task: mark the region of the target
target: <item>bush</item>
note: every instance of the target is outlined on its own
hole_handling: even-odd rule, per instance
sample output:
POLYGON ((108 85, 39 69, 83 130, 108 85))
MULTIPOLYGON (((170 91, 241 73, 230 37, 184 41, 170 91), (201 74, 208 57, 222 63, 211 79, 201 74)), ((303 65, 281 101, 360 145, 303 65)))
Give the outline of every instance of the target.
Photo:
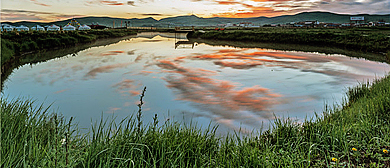
POLYGON ((1 64, 2 64, 13 57, 14 53, 15 55, 13 43, 8 40, 4 39, 1 39, 1 64))

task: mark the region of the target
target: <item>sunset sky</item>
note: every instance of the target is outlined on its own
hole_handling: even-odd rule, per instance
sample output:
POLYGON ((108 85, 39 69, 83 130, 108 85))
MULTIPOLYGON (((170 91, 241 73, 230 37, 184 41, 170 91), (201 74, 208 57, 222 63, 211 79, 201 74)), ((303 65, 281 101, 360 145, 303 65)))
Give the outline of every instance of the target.
POLYGON ((251 0, 247 1, 235 0, 129 0, 34 0, 1 0, 1 21, 35 21, 46 22, 62 20, 75 17, 92 16, 104 16, 126 18, 139 18, 152 17, 158 20, 162 18, 184 15, 194 14, 200 17, 234 17, 238 18, 247 17, 258 17, 263 16, 270 17, 310 11, 323 11, 344 14, 390 14, 390 0, 251 0))

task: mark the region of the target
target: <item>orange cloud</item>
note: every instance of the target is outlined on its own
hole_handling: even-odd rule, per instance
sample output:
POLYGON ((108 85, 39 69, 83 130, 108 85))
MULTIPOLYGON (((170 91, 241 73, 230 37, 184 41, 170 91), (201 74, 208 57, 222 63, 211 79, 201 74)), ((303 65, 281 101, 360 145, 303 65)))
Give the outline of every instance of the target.
POLYGON ((48 7, 52 5, 50 5, 39 2, 36 0, 29 0, 35 4, 48 7))
POLYGON ((263 63, 259 61, 253 61, 237 62, 220 61, 215 61, 214 64, 219 65, 225 67, 230 67, 236 69, 248 69, 259 65, 263 65, 263 63))
MULTIPOLYGON (((213 14, 212 16, 215 17, 220 17, 239 18, 254 17, 267 16, 269 17, 283 15, 283 14, 287 14, 287 12, 275 10, 273 7, 269 7, 255 6, 240 2, 232 1, 217 1, 218 4, 225 5, 232 5, 239 4, 248 9, 246 10, 238 10, 233 12, 229 12, 213 14)), ((259 2, 276 1, 280 1, 278 0, 266 0, 256 1, 256 0, 253 2, 259 2)), ((280 0, 283 1, 291 1, 289 0, 280 0)))
POLYGON ((285 58, 296 59, 303 60, 308 59, 307 57, 303 56, 296 56, 282 53, 274 52, 255 52, 251 53, 247 53, 244 55, 253 56, 267 56, 276 58, 280 59, 285 58))
POLYGON ((176 91, 177 99, 190 102, 195 106, 199 108, 203 111, 207 111, 211 113, 210 116, 216 117, 222 119, 237 119, 247 124, 258 125, 262 118, 270 119, 273 116, 267 110, 274 105, 280 103, 275 99, 281 96, 280 95, 272 92, 269 89, 256 86, 240 89, 233 83, 229 81, 219 80, 210 78, 216 73, 212 71, 193 68, 188 68, 180 66, 180 65, 169 60, 161 60, 156 64, 166 72, 171 74, 163 78, 168 83, 167 87, 174 89, 176 91), (248 110, 251 113, 245 114, 241 113, 248 110))
POLYGON ((223 5, 229 5, 242 4, 240 2, 230 1, 216 1, 218 4, 223 5))
POLYGON ((120 68, 126 67, 127 66, 131 64, 132 63, 119 63, 117 64, 110 65, 104 66, 100 66, 102 67, 95 68, 89 71, 85 76, 86 77, 94 78, 98 73, 105 73, 110 72, 115 69, 120 68))
POLYGON ((100 56, 108 56, 117 55, 125 52, 123 51, 106 51, 108 52, 101 53, 100 56))
POLYGON ((211 16, 216 17, 220 17, 239 18, 256 17, 265 16, 270 17, 277 16, 289 13, 282 11, 276 11, 274 8, 270 7, 251 7, 249 12, 229 12, 214 14, 211 16))
POLYGON ((66 91, 70 89, 64 89, 62 90, 56 91, 55 94, 61 93, 66 91))
POLYGON ((109 5, 115 5, 116 6, 123 5, 125 4, 117 1, 100 1, 104 4, 109 5))

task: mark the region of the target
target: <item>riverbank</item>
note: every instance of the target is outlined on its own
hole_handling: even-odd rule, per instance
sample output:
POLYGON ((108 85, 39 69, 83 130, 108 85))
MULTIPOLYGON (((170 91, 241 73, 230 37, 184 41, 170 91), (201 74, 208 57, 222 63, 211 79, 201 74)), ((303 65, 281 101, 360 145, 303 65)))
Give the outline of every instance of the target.
POLYGON ((226 40, 231 41, 252 42, 276 43, 285 44, 299 44, 315 46, 338 48, 358 51, 363 52, 374 53, 378 55, 374 60, 381 60, 386 62, 390 62, 390 30, 382 29, 357 28, 349 29, 294 29, 272 28, 259 28, 261 29, 243 30, 208 31, 203 32, 201 31, 197 31, 188 35, 188 38, 196 38, 216 40, 226 40))
POLYGON ((1 64, 2 66, 26 54, 39 52, 45 50, 65 48, 74 46, 93 42, 99 39, 121 37, 129 35, 134 35, 137 33, 135 31, 120 29, 111 29, 109 30, 100 30, 78 31, 57 31, 59 32, 51 31, 40 31, 18 32, 2 32, 1 37, 1 64))
POLYGON ((197 38, 193 38, 189 40, 195 43, 202 44, 202 43, 213 46, 226 46, 244 48, 254 48, 271 49, 285 51, 294 51, 311 52, 324 54, 328 55, 339 54, 344 55, 349 57, 364 58, 368 60, 380 62, 388 62, 387 58, 386 58, 381 54, 369 52, 364 52, 344 49, 336 47, 325 47, 308 45, 296 44, 286 44, 274 43, 254 42, 236 41, 223 40, 201 39, 197 38))
POLYGON ((3 64, 1 68, 1 88, 0 90, 2 90, 4 86, 4 82, 8 79, 8 77, 13 71, 15 69, 26 64, 34 64, 47 61, 56 58, 62 57, 71 54, 72 56, 76 56, 78 52, 93 47, 104 46, 116 43, 120 41, 129 39, 135 36, 131 35, 128 35, 130 36, 117 37, 107 38, 96 40, 92 42, 88 43, 78 44, 75 46, 49 50, 41 52, 37 52, 20 56, 16 56, 17 59, 12 59, 3 64))
POLYGON ((153 123, 142 123, 142 98, 150 94, 143 92, 141 98, 138 113, 132 117, 123 119, 121 123, 114 123, 109 120, 100 120, 92 126, 89 134, 81 134, 79 128, 72 123, 72 119, 66 119, 56 114, 52 114, 50 109, 35 104, 30 100, 1 100, 1 167, 22 167, 28 165, 32 167, 178 167, 322 167, 390 167, 390 134, 389 116, 390 110, 390 75, 378 80, 370 84, 365 83, 348 90, 346 94, 347 100, 339 106, 329 107, 315 119, 308 119, 302 123, 297 123, 290 119, 276 119, 272 128, 261 133, 254 133, 250 136, 240 136, 236 132, 223 137, 218 137, 214 131, 218 128, 211 126, 206 130, 201 130, 191 125, 182 124, 172 121, 165 121, 161 125, 155 116, 153 123))

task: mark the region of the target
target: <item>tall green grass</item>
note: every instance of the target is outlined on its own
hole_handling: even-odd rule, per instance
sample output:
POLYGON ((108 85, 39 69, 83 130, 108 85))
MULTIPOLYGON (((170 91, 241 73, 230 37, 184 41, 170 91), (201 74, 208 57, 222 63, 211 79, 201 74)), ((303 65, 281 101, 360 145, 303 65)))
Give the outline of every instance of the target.
POLYGON ((291 119, 276 118, 271 128, 265 131, 247 136, 243 136, 236 132, 232 132, 225 136, 217 136, 216 132, 217 126, 210 126, 206 129, 202 130, 191 124, 182 124, 172 121, 159 122, 156 114, 152 123, 142 123, 142 100, 145 95, 146 87, 140 98, 139 110, 135 116, 130 116, 117 123, 103 118, 92 126, 90 132, 86 134, 79 133, 77 126, 57 115, 49 113, 49 109, 42 106, 35 106, 31 100, 24 101, 19 99, 8 102, 2 98, 1 105, 1 156, 0 167, 134 167, 390 167, 390 156, 388 152, 390 148, 390 117, 390 76, 349 89, 345 102, 338 106, 326 107, 323 113, 317 114, 316 118, 306 119, 302 124, 291 119))

